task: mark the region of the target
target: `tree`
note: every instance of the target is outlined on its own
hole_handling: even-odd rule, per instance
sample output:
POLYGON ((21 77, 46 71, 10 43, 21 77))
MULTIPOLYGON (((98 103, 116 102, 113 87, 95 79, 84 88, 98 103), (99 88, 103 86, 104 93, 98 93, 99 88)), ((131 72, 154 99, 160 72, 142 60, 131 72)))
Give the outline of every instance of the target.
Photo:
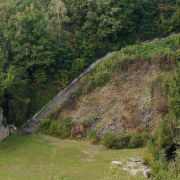
POLYGON ((2 107, 4 102, 4 94, 7 88, 8 88, 13 84, 14 80, 14 67, 12 66, 10 66, 8 72, 6 73, 2 73, 1 71, 0 76, 0 107, 2 107))
POLYGON ((37 79, 35 75, 38 70, 38 74, 40 70, 48 74, 49 69, 55 62, 55 54, 56 50, 55 41, 49 34, 47 28, 47 24, 44 19, 43 11, 36 9, 32 3, 31 6, 26 8, 23 12, 19 12, 8 20, 8 28, 3 32, 7 42, 9 42, 10 46, 9 58, 12 57, 9 60, 13 65, 18 66, 22 73, 22 78, 34 78, 35 82, 37 79))
POLYGON ((67 10, 64 4, 61 0, 52 0, 50 4, 49 3, 49 8, 48 12, 50 17, 51 23, 51 33, 55 35, 54 36, 58 39, 59 43, 61 43, 61 39, 62 25, 63 22, 67 22, 69 21, 69 17, 67 15, 67 10))

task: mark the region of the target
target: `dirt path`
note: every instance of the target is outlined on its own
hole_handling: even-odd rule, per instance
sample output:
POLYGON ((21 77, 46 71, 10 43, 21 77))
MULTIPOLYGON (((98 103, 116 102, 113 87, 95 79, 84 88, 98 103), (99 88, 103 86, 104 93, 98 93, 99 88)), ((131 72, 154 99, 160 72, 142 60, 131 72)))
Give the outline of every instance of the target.
POLYGON ((151 40, 149 40, 142 42, 143 45, 148 44, 154 43, 155 41, 164 40, 170 37, 172 37, 180 34, 171 33, 170 35, 164 38, 155 38, 151 40))
MULTIPOLYGON (((62 104, 67 98, 70 93, 74 91, 79 87, 80 83, 80 78, 81 78, 89 72, 89 70, 90 70, 98 64, 102 62, 104 58, 105 58, 111 55, 113 53, 107 53, 105 56, 100 59, 96 60, 95 62, 90 65, 90 67, 83 72, 75 79, 63 90, 58 93, 52 100, 37 113, 25 124, 22 127, 24 131, 30 132, 34 132, 35 130, 39 125, 42 119, 46 118, 49 113, 55 108, 56 108, 62 104)), ((156 38, 152 40, 149 40, 141 43, 144 45, 149 44, 159 40, 163 40, 168 38, 169 37, 175 36, 179 34, 171 34, 167 37, 165 38, 156 38)))

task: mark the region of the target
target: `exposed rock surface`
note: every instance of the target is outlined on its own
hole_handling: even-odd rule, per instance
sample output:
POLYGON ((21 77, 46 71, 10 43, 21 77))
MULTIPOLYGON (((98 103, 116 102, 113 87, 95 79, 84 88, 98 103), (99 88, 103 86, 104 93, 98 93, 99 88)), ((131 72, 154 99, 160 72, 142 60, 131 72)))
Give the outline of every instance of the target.
POLYGON ((122 164, 122 162, 118 161, 113 161, 110 163, 115 164, 122 164))
POLYGON ((147 172, 152 170, 148 168, 149 167, 145 165, 141 165, 140 159, 135 157, 130 157, 129 160, 130 158, 131 162, 121 162, 122 165, 120 166, 125 166, 117 169, 120 171, 126 171, 130 174, 132 175, 136 175, 138 172, 143 171, 144 177, 147 178, 148 178, 148 174, 147 172))
POLYGON ((134 162, 140 162, 142 161, 138 158, 134 157, 130 157, 129 159, 134 162))

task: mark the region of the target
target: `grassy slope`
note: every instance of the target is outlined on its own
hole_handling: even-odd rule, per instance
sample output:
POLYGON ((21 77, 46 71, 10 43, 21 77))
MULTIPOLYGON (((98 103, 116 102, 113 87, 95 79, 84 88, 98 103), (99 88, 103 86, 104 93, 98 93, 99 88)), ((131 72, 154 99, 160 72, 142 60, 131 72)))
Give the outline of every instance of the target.
MULTIPOLYGON (((120 160, 126 160, 130 157, 134 156, 139 157, 141 153, 141 149, 129 150, 113 150, 107 149, 99 145, 91 145, 83 141, 79 142, 79 141, 62 140, 47 136, 34 134, 27 137, 25 136, 14 135, 9 138, 0 144, 0 179, 7 180, 20 180, 24 179, 28 180, 47 179, 54 179, 55 175, 63 174, 67 175, 69 179, 76 180, 85 180, 106 179, 110 179, 109 174, 114 170, 109 170, 110 165, 112 160, 119 160, 120 158, 124 158, 120 160)), ((125 173, 119 174, 120 179, 133 179, 129 174, 125 173)), ((137 179, 144 179, 141 172, 139 175, 133 178, 137 179)), ((117 174, 115 172, 114 176, 117 174)))
POLYGON ((54 118, 58 121, 64 118, 68 118, 75 122, 80 122, 82 118, 86 118, 95 124, 93 128, 100 129, 103 127, 109 130, 115 127, 124 130, 129 130, 134 133, 138 133, 144 129, 145 125, 149 125, 150 130, 155 130, 155 122, 159 119, 163 117, 168 110, 167 99, 164 95, 161 86, 164 77, 176 67, 179 54, 179 40, 180 36, 179 36, 169 38, 165 40, 155 42, 151 44, 144 45, 128 46, 120 51, 112 54, 111 56, 107 58, 99 65, 93 69, 91 71, 88 75, 82 78, 81 96, 77 99, 73 99, 66 102, 64 107, 60 107, 54 118), (146 124, 142 124, 143 119, 147 123, 146 124), (108 126, 113 123, 114 125, 108 126))

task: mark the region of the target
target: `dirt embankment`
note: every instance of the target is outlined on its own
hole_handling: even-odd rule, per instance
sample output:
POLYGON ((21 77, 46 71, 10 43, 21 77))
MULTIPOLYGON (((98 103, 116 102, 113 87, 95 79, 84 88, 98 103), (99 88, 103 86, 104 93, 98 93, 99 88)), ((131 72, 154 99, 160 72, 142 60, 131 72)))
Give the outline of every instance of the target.
POLYGON ((145 129, 150 131, 154 129, 155 125, 155 121, 163 116, 168 109, 166 99, 163 95, 161 88, 161 82, 158 78, 153 76, 158 72, 157 68, 148 64, 134 63, 125 74, 124 72, 117 74, 116 73, 109 84, 102 88, 96 88, 94 91, 87 95, 82 96, 78 101, 75 107, 66 110, 61 112, 59 119, 64 118, 68 118, 77 124, 81 122, 81 120, 85 118, 89 120, 91 124, 92 128, 96 129, 99 135, 107 131, 112 131, 116 133, 121 132, 125 132, 129 131, 132 133, 136 133, 140 132, 145 129), (155 84, 151 82, 155 79, 155 84))

